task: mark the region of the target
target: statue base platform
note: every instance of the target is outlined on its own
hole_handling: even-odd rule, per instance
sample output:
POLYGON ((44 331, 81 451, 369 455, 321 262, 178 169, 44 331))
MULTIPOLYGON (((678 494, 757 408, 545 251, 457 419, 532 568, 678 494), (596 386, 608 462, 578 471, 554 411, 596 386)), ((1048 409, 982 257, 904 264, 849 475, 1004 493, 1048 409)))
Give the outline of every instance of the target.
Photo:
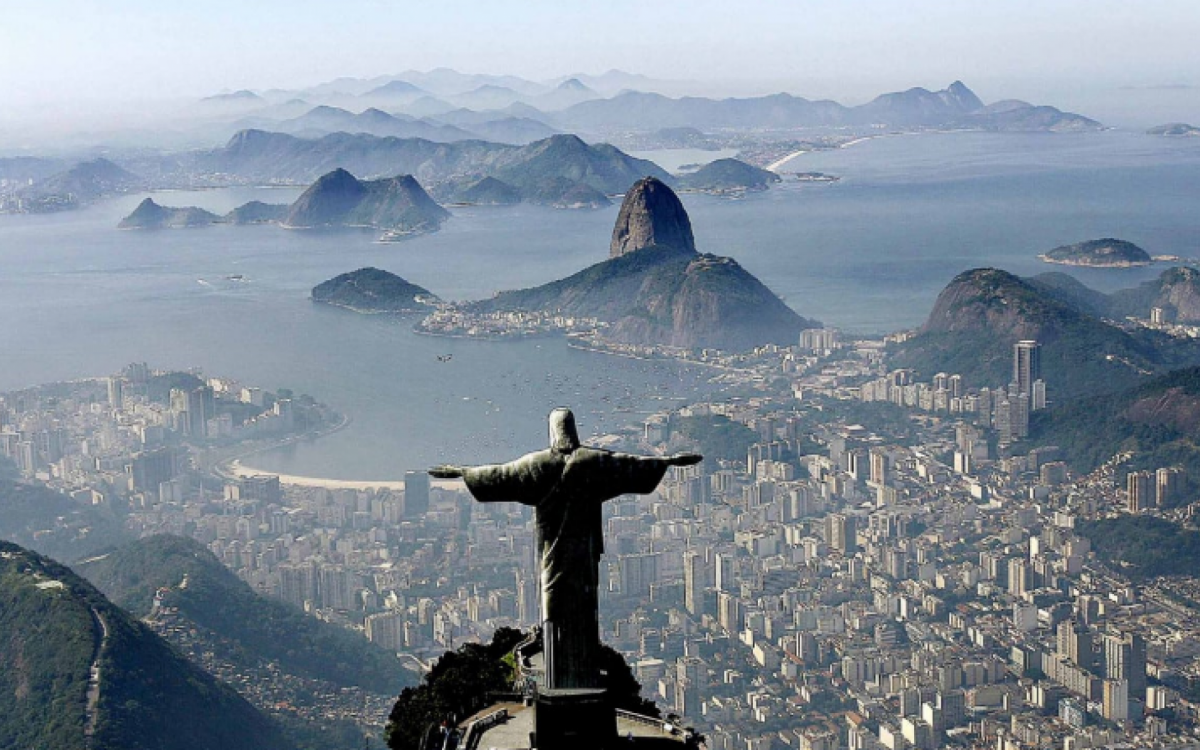
POLYGON ((565 748, 572 750, 602 750, 615 747, 617 738, 617 723, 616 712, 604 688, 585 689, 575 689, 543 689, 536 698, 534 723, 535 747, 539 750, 559 750, 565 748))

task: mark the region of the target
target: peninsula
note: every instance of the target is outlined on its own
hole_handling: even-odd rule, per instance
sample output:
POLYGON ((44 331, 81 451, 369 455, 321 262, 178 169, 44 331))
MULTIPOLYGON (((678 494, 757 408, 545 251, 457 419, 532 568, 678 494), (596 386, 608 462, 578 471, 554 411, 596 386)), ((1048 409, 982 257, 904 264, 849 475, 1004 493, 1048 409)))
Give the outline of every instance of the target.
POLYGON ((697 252, 690 220, 677 195, 659 179, 646 176, 627 191, 612 234, 608 259, 560 280, 534 288, 501 292, 491 299, 442 308, 421 323, 422 331, 451 335, 512 336, 514 323, 535 322, 536 333, 555 331, 593 335, 616 345, 742 351, 766 344, 792 344, 803 329, 820 326, 798 315, 733 259, 697 252))

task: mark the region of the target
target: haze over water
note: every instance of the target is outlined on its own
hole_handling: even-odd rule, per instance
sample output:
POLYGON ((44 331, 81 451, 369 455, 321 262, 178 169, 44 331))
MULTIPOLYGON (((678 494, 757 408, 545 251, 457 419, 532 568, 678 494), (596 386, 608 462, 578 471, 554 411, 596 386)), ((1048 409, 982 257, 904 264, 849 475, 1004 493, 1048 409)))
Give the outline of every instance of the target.
MULTIPOLYGON (((353 417, 350 428, 315 443, 302 443, 249 461, 260 468, 286 473, 352 479, 398 478, 406 470, 441 462, 499 460, 545 445, 544 415, 554 405, 574 406, 585 434, 614 430, 650 411, 704 394, 711 372, 669 363, 648 363, 569 350, 561 339, 501 343, 431 338, 413 334, 409 322, 318 307, 307 300, 310 287, 339 273, 375 264, 449 299, 475 298, 564 276, 605 258, 616 206, 593 212, 564 212, 528 205, 500 208, 453 208, 454 218, 437 234, 394 245, 375 244, 371 232, 288 232, 274 227, 226 227, 154 232, 118 232, 114 227, 144 196, 118 198, 69 215, 0 216, 0 347, 5 359, 0 389, 115 372, 132 360, 175 369, 193 366, 251 384, 307 392, 353 417)), ((1200 140, 1166 140, 1130 132, 1077 135, 946 134, 881 138, 842 150, 802 155, 787 168, 842 175, 836 185, 785 183, 740 201, 684 194, 701 251, 733 256, 802 314, 857 333, 879 333, 920 325, 941 288, 962 269, 991 264, 1023 275, 1065 269, 1093 287, 1110 290, 1154 277, 1162 268, 1103 271, 1046 266, 1035 255, 1056 245, 1107 236, 1131 240, 1153 254, 1200 256, 1200 219, 1188 198, 1200 191, 1200 140)), ((233 189, 155 195, 166 206, 197 205, 222 212, 251 198, 288 203, 299 190, 233 189)))

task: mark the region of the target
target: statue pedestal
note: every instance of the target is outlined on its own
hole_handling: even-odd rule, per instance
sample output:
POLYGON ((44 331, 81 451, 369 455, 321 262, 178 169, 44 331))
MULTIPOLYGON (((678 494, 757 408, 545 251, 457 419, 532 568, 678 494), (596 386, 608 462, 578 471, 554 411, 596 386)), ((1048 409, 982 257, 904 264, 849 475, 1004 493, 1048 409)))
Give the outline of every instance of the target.
POLYGON ((599 750, 615 747, 617 737, 616 712, 603 688, 587 689, 543 689, 537 696, 535 706, 534 728, 538 750, 599 750))

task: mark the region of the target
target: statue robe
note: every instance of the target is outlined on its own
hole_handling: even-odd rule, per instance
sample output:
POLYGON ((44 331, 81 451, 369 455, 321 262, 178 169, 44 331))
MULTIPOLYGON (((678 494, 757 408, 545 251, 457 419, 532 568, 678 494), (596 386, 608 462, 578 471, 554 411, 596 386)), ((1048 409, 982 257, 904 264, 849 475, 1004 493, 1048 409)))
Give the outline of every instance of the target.
POLYGON ((540 576, 544 653, 546 672, 544 687, 556 689, 601 687, 598 663, 598 563, 603 550, 602 503, 624 494, 649 494, 659 485, 669 465, 665 459, 610 452, 581 446, 567 453, 551 449, 531 453, 506 464, 466 468, 462 475, 472 495, 481 502, 515 501, 535 508, 536 545, 540 554, 540 576))

